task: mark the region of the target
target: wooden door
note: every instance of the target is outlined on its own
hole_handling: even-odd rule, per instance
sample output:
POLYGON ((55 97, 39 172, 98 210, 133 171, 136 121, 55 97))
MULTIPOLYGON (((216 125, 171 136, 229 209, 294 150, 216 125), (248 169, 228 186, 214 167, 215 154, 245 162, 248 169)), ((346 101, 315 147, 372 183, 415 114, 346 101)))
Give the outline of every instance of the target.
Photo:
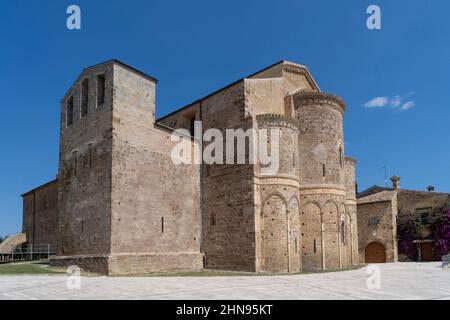
POLYGON ((386 254, 384 245, 380 243, 377 242, 373 242, 368 245, 367 246, 365 250, 365 259, 366 263, 386 263, 386 254))
POLYGON ((433 247, 433 243, 429 242, 431 243, 422 243, 421 246, 421 251, 422 261, 426 262, 430 262, 435 260, 434 258, 433 247))

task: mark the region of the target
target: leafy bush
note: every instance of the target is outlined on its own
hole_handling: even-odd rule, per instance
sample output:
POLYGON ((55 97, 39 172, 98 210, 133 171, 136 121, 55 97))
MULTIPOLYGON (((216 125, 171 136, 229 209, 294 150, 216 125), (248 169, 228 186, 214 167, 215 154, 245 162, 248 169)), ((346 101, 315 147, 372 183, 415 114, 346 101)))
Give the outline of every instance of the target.
POLYGON ((398 250, 400 254, 406 255, 409 259, 413 261, 417 260, 417 254, 418 254, 416 245, 412 242, 418 238, 418 224, 414 220, 409 217, 398 220, 397 232, 398 238, 398 250))
POLYGON ((447 255, 450 251, 450 209, 444 214, 443 214, 433 223, 432 228, 434 238, 436 242, 435 244, 436 248, 436 258, 441 260, 443 255, 447 255))
MULTIPOLYGON (((435 253, 436 259, 441 260, 443 255, 446 255, 450 253, 450 210, 446 208, 437 210, 430 218, 429 227, 431 230, 431 234, 430 238, 435 241, 435 253)), ((399 254, 404 254, 411 260, 416 261, 418 257, 417 246, 412 242, 421 238, 419 232, 420 227, 423 226, 420 222, 415 220, 410 216, 406 216, 398 219, 397 227, 398 239, 398 248, 399 254)))

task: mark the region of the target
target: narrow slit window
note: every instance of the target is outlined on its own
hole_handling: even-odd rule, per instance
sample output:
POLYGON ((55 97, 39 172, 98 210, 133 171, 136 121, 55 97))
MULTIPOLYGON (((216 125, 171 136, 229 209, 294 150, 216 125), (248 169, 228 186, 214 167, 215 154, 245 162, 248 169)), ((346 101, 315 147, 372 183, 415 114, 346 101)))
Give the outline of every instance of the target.
POLYGON ((81 102, 81 117, 83 117, 87 115, 88 113, 88 94, 89 86, 88 79, 85 79, 82 83, 81 93, 82 97, 81 102))
POLYGON ((326 166, 324 163, 322 167, 323 173, 323 177, 326 177, 326 166))
POLYGON ((97 106, 100 106, 104 104, 105 100, 105 75, 100 75, 98 76, 97 77, 97 106))
POLYGON ((74 110, 73 100, 73 96, 71 96, 68 101, 67 103, 66 118, 66 122, 67 126, 71 126, 73 123, 73 114, 74 110))
POLYGON ((163 218, 162 216, 161 221, 161 233, 165 233, 164 216, 163 218))
POLYGON ((313 244, 313 251, 315 255, 317 252, 317 244, 316 239, 314 239, 313 244))

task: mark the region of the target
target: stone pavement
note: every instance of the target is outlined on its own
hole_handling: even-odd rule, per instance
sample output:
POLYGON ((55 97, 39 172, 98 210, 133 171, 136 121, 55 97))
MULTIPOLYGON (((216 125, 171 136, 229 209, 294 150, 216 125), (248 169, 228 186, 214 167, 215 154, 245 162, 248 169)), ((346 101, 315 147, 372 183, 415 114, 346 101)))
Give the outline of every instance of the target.
POLYGON ((397 263, 391 264, 379 265, 381 277, 380 289, 369 289, 367 285, 368 276, 368 267, 351 271, 315 274, 276 276, 201 277, 82 277, 80 290, 67 290, 67 282, 68 276, 61 275, 49 276, 0 276, 0 299, 141 299, 256 299, 266 299, 270 300, 285 299, 443 299, 450 300, 450 269, 441 269, 441 263, 397 263))

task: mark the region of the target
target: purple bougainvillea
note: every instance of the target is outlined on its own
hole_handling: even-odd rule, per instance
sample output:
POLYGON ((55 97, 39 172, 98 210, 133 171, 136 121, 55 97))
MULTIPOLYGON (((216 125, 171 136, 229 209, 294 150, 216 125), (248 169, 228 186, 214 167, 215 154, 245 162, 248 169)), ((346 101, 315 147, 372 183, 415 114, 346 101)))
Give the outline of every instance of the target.
POLYGON ((417 250, 416 245, 412 242, 417 239, 418 234, 417 229, 417 225, 414 220, 410 219, 403 219, 398 221, 397 233, 398 237, 398 250, 400 254, 406 255, 409 259, 414 261, 417 260, 417 250))
POLYGON ((432 225, 432 229, 434 238, 436 242, 435 244, 436 248, 436 258, 441 260, 443 255, 447 255, 450 251, 450 210, 439 217, 432 225))
MULTIPOLYGON (((414 241, 420 239, 419 228, 421 226, 420 222, 415 221, 412 217, 404 217, 398 220, 397 230, 398 236, 398 250, 400 254, 405 254, 411 261, 416 261, 418 257, 417 247, 414 241)), ((429 226, 432 232, 432 238, 435 242, 435 257, 437 260, 441 260, 443 255, 446 255, 450 253, 450 210, 446 210, 433 215, 429 226)))

